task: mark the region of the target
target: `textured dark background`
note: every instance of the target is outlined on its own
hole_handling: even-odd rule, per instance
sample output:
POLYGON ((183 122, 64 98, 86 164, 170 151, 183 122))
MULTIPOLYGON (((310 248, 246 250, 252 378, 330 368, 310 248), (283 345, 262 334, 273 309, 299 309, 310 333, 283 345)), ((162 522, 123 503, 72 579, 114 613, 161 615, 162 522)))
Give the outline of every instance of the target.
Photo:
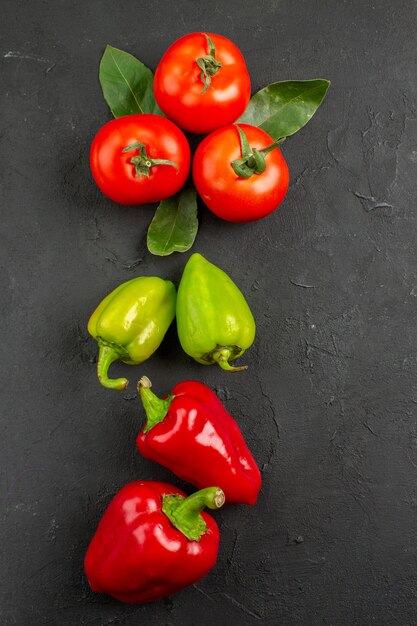
POLYGON ((1 124, 1 274, 2 376, 0 622, 5 625, 53 625, 160 624, 164 626, 226 624, 353 625, 417 624, 417 430, 416 426, 417 184, 416 2, 300 0, 252 2, 204 2, 14 1, 2 2, 1 77, 3 101, 1 124), (168 471, 141 458, 133 445, 143 417, 133 389, 119 394, 100 387, 95 374, 96 345, 86 334, 87 318, 100 299, 120 282, 140 274, 156 274, 178 281, 188 254, 156 259, 146 251, 145 236, 153 208, 120 208, 104 198, 92 182, 88 165, 89 144, 98 128, 110 118, 97 79, 99 59, 106 43, 131 51, 153 69, 172 40, 194 30, 209 30, 229 36, 244 51, 255 90, 275 80, 323 77, 333 81, 327 99, 311 123, 282 147, 292 175, 291 187, 280 210, 261 222, 242 226, 221 222, 202 207, 200 231, 194 248, 230 273, 247 297, 259 327, 255 345, 245 355, 250 371, 235 376, 198 365, 182 353, 173 328, 158 353, 142 367, 113 367, 135 381, 144 372, 153 379, 156 392, 165 393, 179 380, 196 377, 215 388, 237 419, 263 472, 263 489, 256 507, 227 507, 216 515, 223 536, 217 566, 203 581, 173 597, 145 607, 124 606, 90 591, 81 567, 84 553, 101 515, 114 493, 128 481, 138 478, 176 480, 168 471))

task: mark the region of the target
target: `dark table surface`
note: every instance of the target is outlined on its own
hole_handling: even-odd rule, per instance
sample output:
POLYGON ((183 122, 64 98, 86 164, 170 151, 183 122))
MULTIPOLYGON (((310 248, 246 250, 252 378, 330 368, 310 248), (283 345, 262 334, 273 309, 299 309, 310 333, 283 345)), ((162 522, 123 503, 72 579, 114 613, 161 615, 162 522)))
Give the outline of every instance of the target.
POLYGON ((416 425, 417 181, 416 2, 301 0, 250 2, 204 2, 5 1, 2 5, 1 235, 2 410, 0 622, 5 625, 209 625, 213 624, 384 625, 417 624, 417 429, 416 425), (96 131, 110 116, 97 80, 99 59, 107 42, 130 52, 154 69, 165 48, 177 37, 194 30, 220 32, 238 43, 246 58, 255 90, 275 80, 323 77, 333 81, 328 97, 310 124, 282 147, 293 177, 286 200, 277 212, 257 224, 235 225, 220 221, 201 206, 199 234, 194 248, 230 273, 246 295, 259 327, 256 342, 247 353, 248 373, 232 375, 196 364, 182 352, 173 327, 159 352, 141 367, 113 366, 134 381, 145 372, 162 394, 183 378, 198 378, 214 388, 238 421, 263 473, 263 488, 256 507, 227 507, 216 514, 222 536, 218 564, 204 580, 175 596, 145 607, 125 606, 90 591, 82 569, 83 555, 100 517, 114 493, 127 482, 138 478, 167 480, 183 486, 169 471, 139 457, 134 439, 144 418, 133 389, 117 394, 99 386, 95 372, 96 343, 86 334, 86 320, 98 301, 120 282, 140 274, 159 275, 178 281, 188 254, 157 259, 146 251, 146 232, 153 208, 122 208, 105 199, 92 183, 88 163, 89 146, 96 131))

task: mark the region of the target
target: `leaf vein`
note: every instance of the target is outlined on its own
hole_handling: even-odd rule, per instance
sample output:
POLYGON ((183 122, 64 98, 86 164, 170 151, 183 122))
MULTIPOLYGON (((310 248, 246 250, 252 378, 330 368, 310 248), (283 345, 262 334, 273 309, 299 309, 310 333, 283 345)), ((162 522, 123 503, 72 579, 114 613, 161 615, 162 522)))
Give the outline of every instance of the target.
MULTIPOLYGON (((165 252, 170 241, 172 237, 172 235, 176 226, 176 225, 180 211, 180 204, 179 202, 178 208, 176 212, 175 218, 170 232, 168 236, 165 244, 163 248, 164 253, 165 252)), ((176 245, 174 241, 174 248, 176 248, 176 245)))
POLYGON ((305 90, 292 98, 286 101, 281 107, 277 109, 263 120, 262 124, 266 121, 270 120, 269 119, 278 115, 288 106, 292 103, 296 102, 296 101, 301 99, 306 95, 304 94, 313 92, 318 89, 318 86, 314 86, 308 90, 305 90))
POLYGON ((112 49, 111 47, 110 50, 110 54, 114 63, 120 74, 124 80, 130 91, 141 113, 145 113, 139 102, 131 86, 121 69, 117 62, 117 61, 113 54, 112 49))

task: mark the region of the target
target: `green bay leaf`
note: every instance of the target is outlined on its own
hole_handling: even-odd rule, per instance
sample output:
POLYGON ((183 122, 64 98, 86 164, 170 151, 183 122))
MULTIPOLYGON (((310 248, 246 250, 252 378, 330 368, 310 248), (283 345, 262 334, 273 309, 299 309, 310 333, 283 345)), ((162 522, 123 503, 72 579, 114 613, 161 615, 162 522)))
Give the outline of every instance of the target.
POLYGON ((270 84, 253 95, 246 110, 236 123, 245 123, 257 126, 264 130, 275 140, 289 136, 295 133, 308 123, 322 102, 330 85, 330 81, 322 79, 314 79, 302 81, 282 81, 270 84))
POLYGON ((194 242, 198 228, 196 192, 194 188, 188 188, 170 198, 161 201, 152 220, 147 233, 147 243, 148 249, 152 254, 160 256, 166 256, 176 252, 184 252, 190 249, 194 242))
POLYGON ((125 115, 143 113, 152 113, 163 115, 155 100, 153 92, 153 75, 152 71, 132 55, 109 45, 107 46, 101 60, 99 70, 99 78, 104 97, 114 117, 120 117, 125 115))

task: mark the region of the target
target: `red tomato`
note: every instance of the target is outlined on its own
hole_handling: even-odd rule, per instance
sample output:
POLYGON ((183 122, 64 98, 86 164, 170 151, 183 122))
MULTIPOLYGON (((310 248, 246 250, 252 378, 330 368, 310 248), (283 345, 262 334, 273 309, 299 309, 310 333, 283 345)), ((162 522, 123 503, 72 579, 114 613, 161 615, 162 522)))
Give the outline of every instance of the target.
MULTIPOLYGON (((195 154, 193 165, 193 177, 197 190, 209 209, 219 217, 232 222, 245 222, 257 220, 264 217, 276 209, 285 196, 289 183, 289 173, 287 164, 279 149, 275 148, 265 156, 266 169, 260 174, 254 174, 248 178, 239 178, 230 163, 243 157, 237 125, 230 125, 212 133, 201 142, 195 154)), ((247 137, 250 147, 260 150, 272 144, 274 140, 264 131, 254 126, 243 124, 238 124, 247 137)))
POLYGON ((90 166, 95 181, 102 192, 112 200, 121 204, 131 205, 155 202, 171 196, 180 190, 186 181, 190 168, 190 150, 188 142, 184 134, 175 124, 161 116, 150 114, 137 114, 117 118, 104 125, 94 138, 90 152, 90 166), (152 160, 168 160, 175 163, 177 167, 167 164, 152 164, 152 160), (124 149, 137 142, 143 144, 144 151, 137 147, 124 152, 124 149), (131 159, 139 160, 139 174, 131 159))
POLYGON ((192 33, 181 38, 171 45, 160 61, 155 74, 154 85, 154 94, 159 106, 166 115, 187 131, 204 134, 234 122, 245 110, 250 98, 250 79, 243 56, 234 43, 222 36, 209 33, 192 33), (208 57, 209 74, 212 71, 217 73, 209 77, 209 85, 205 90, 205 84, 202 78, 202 69, 196 61, 208 57), (210 64, 210 38, 214 45, 214 60, 221 63, 221 67, 210 64))

